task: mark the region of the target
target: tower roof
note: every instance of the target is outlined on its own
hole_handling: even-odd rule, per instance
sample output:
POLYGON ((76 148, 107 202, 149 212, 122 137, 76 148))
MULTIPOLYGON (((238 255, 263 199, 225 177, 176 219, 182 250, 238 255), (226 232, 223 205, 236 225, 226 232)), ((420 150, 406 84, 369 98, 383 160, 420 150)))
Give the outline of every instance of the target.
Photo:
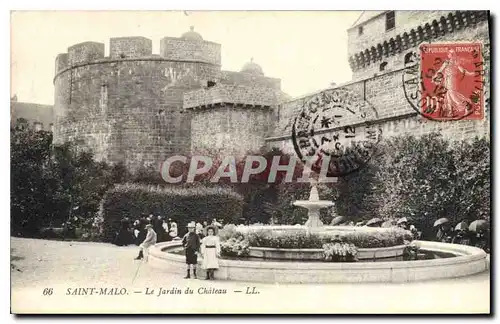
POLYGON ((261 66, 253 62, 253 58, 251 58, 250 62, 246 63, 241 70, 241 72, 246 73, 263 76, 264 74, 263 70, 262 70, 261 66))
POLYGON ((181 37, 182 38, 195 41, 202 41, 203 39, 203 37, 198 33, 194 31, 194 26, 190 26, 190 31, 184 33, 181 37))

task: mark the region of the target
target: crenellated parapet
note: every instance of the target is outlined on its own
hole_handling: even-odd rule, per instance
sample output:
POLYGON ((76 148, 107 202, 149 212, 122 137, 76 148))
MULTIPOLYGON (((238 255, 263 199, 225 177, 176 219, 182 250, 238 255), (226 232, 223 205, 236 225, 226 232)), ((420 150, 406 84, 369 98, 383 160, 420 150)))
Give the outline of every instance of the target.
POLYGON ((219 65, 221 64, 221 45, 216 43, 195 39, 164 37, 166 38, 161 39, 160 46, 160 56, 164 57, 171 60, 185 60, 194 61, 219 65))
POLYGON ((68 63, 72 65, 96 60, 104 58, 105 54, 105 46, 103 43, 93 42, 84 42, 72 46, 68 48, 68 63))
POLYGON ((236 106, 260 107, 267 108, 278 104, 281 99, 278 92, 271 88, 266 87, 238 85, 220 84, 210 88, 203 88, 187 92, 184 94, 183 107, 186 109, 200 109, 207 108, 218 105, 224 105, 228 104, 236 106))
POLYGON ((213 42, 203 40, 197 33, 191 31, 178 38, 172 37, 165 37, 160 40, 160 54, 153 54, 152 49, 153 45, 152 40, 141 36, 111 38, 109 44, 109 56, 105 56, 105 44, 97 42, 83 42, 69 47, 67 53, 62 53, 57 56, 55 62, 55 72, 56 76, 63 71, 76 67, 87 65, 105 63, 111 63, 123 61, 167 61, 190 62, 208 64, 216 66, 220 66, 221 62, 221 45, 213 42))
POLYGON ((379 30, 383 21, 377 17, 374 18, 364 26, 357 26, 352 28, 348 31, 350 40, 349 49, 349 62, 351 69, 355 72, 364 68, 369 65, 388 57, 394 56, 414 47, 423 42, 429 42, 440 39, 456 32, 469 28, 473 28, 477 25, 488 20, 488 11, 480 11, 429 12, 421 11, 416 13, 403 11, 396 14, 396 28, 385 32, 379 30), (401 24, 398 24, 398 17, 402 15, 401 20, 401 24), (369 27, 373 27, 371 31, 369 27))
POLYGON ((150 39, 143 37, 120 37, 116 38, 110 38, 110 58, 134 58, 148 56, 152 56, 152 42, 150 39))

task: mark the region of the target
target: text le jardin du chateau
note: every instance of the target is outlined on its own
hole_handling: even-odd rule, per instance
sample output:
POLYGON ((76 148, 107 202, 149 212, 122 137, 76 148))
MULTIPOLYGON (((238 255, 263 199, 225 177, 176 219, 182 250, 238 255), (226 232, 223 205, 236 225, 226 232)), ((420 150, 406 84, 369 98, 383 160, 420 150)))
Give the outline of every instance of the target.
MULTIPOLYGON (((65 295, 68 296, 115 296, 138 295, 143 295, 160 297, 166 295, 192 295, 196 294, 201 295, 223 295, 228 293, 227 289, 223 289, 212 287, 203 287, 193 288, 187 287, 182 289, 177 287, 167 288, 160 287, 158 288, 146 288, 142 290, 131 290, 126 288, 110 287, 105 288, 89 287, 76 287, 72 288, 67 288, 65 295)), ((256 287, 247 286, 245 289, 235 290, 232 292, 250 295, 255 295, 260 293, 256 287)), ((44 295, 50 295, 53 293, 46 294, 44 289, 44 295)))

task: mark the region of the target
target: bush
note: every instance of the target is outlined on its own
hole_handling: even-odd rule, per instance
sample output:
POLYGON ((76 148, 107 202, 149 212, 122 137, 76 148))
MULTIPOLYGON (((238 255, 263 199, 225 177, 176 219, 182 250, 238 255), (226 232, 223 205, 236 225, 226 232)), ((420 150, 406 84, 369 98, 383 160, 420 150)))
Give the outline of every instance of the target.
POLYGON ((102 202, 102 221, 104 241, 111 242, 118 231, 121 219, 126 217, 132 220, 138 218, 144 214, 162 215, 173 219, 177 223, 180 237, 182 236, 188 222, 216 218, 226 223, 234 222, 239 219, 241 215, 243 202, 241 196, 229 189, 220 187, 208 188, 200 185, 189 187, 169 186, 171 187, 150 186, 134 184, 125 184, 116 186, 107 192, 102 202))
POLYGON ((323 245, 323 252, 325 261, 334 262, 353 262, 357 261, 357 256, 358 250, 353 244, 343 243, 335 242, 337 243, 328 243, 323 245))
POLYGON ((338 213, 357 220, 367 220, 373 217, 385 219, 408 217, 417 228, 422 231, 422 239, 429 239, 435 235, 433 227, 434 221, 442 217, 449 218, 453 226, 463 220, 470 221, 477 219, 490 219, 490 142, 486 139, 476 139, 469 141, 450 141, 443 139, 439 132, 418 137, 409 135, 390 138, 381 143, 377 154, 372 157, 371 162, 358 172, 341 178, 338 186, 339 196, 336 206, 338 213))
POLYGON ((246 239, 236 238, 232 237, 234 238, 229 238, 228 240, 221 242, 221 253, 223 256, 236 257, 245 257, 249 255, 249 243, 246 239))

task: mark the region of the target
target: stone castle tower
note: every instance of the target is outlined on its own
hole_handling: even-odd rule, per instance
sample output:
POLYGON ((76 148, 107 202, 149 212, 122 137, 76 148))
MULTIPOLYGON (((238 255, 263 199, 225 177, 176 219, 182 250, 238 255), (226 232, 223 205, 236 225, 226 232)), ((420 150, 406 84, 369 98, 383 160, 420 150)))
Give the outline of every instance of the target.
POLYGON ((251 148, 262 146, 271 122, 269 106, 274 106, 282 95, 279 79, 265 77, 258 65, 252 62, 246 65, 241 72, 221 71, 221 45, 203 40, 202 36, 192 29, 179 38, 167 37, 161 39, 159 56, 152 54, 152 41, 143 37, 131 37, 111 38, 108 58, 104 54, 104 43, 86 42, 69 47, 68 52, 57 56, 55 72, 54 143, 75 142, 80 147, 90 148, 98 160, 104 160, 112 163, 123 162, 132 169, 145 165, 156 165, 170 155, 185 154, 202 147, 214 149, 227 147, 227 138, 232 135, 232 126, 226 129, 219 128, 234 112, 220 115, 214 105, 226 107, 250 103, 253 107, 265 105, 269 112, 263 113, 257 109, 241 110, 248 121, 256 119, 259 126, 248 130, 251 148), (256 91, 273 98, 257 102, 249 99, 256 91), (201 112, 200 107, 211 106, 211 111, 201 112))

